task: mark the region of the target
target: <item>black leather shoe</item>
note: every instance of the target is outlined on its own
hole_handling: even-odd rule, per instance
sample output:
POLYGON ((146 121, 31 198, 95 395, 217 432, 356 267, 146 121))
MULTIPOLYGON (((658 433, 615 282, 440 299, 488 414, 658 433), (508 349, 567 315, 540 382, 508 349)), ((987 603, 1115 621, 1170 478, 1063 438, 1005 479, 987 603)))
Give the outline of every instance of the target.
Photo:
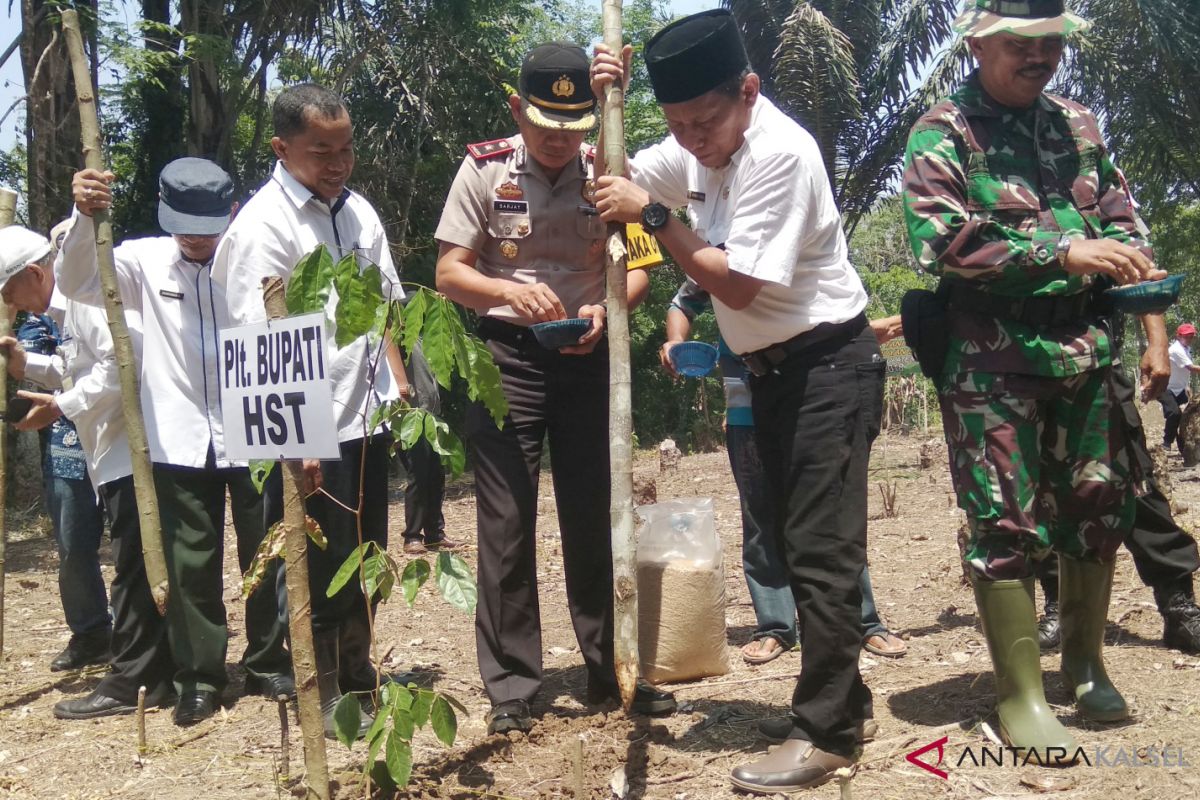
POLYGON ((489 735, 514 731, 528 732, 534 726, 529 707, 526 701, 517 699, 503 702, 492 707, 487 716, 487 731, 489 735))
POLYGON ((102 694, 97 690, 85 697, 60 701, 53 706, 53 714, 55 718, 67 720, 80 720, 128 714, 134 713, 137 709, 136 702, 131 704, 102 694))
POLYGON ((173 719, 177 726, 186 727, 200 722, 214 715, 217 707, 217 694, 213 691, 198 689, 185 691, 181 693, 175 707, 173 719))
POLYGON ((1047 602, 1045 605, 1044 614, 1038 622, 1038 638, 1040 650, 1050 650, 1059 646, 1061 639, 1058 602, 1047 602))
POLYGON ((1193 599, 1182 591, 1170 597, 1163 612, 1164 624, 1163 642, 1167 647, 1181 650, 1190 653, 1200 653, 1200 611, 1193 599))
POLYGON ((247 673, 244 686, 244 694, 257 694, 273 700, 283 696, 290 700, 296 698, 296 692, 294 679, 291 675, 283 674, 277 674, 258 675, 247 673))
MULTIPOLYGON (((791 717, 783 717, 781 718, 770 718, 762 720, 758 723, 758 732, 766 739, 773 742, 782 742, 789 738, 794 727, 791 717)), ((860 743, 872 741, 877 737, 879 728, 878 723, 873 719, 868 719, 859 723, 856 729, 856 737, 860 743)))
MULTIPOLYGON (((646 681, 639 679, 636 685, 634 698, 630 708, 631 713, 642 715, 657 715, 674 713, 677 709, 677 703, 672 693, 660 691, 646 681)), ((621 704, 619 688, 614 684, 597 684, 589 679, 587 691, 587 704, 597 705, 612 701, 621 704)))
POLYGON ((53 672, 78 669, 88 665, 108 663, 111 657, 110 641, 112 635, 106 630, 80 635, 72 635, 66 648, 51 661, 49 669, 53 672))

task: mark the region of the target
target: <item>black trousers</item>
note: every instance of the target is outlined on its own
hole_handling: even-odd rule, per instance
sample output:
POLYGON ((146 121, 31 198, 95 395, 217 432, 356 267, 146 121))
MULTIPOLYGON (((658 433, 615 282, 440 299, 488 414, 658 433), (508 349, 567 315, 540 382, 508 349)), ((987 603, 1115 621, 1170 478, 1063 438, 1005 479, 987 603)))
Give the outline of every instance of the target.
POLYGON ((442 507, 444 498, 445 474, 441 459, 423 437, 412 447, 401 454, 407 474, 405 493, 405 519, 404 540, 435 542, 443 538, 445 525, 442 507))
POLYGON ((1167 389, 1158 399, 1162 406, 1165 420, 1164 437, 1163 447, 1169 449, 1178 442, 1180 444, 1178 433, 1182 417, 1181 406, 1188 402, 1188 394, 1186 390, 1178 393, 1173 393, 1167 389))
POLYGON ((172 695, 174 666, 168 641, 166 620, 159 615, 150 591, 143 557, 139 518, 132 476, 127 476, 103 485, 100 490, 110 526, 115 574, 111 586, 113 617, 111 672, 102 679, 95 691, 129 704, 136 703, 139 686, 145 685, 150 703, 160 703, 172 695))
MULTIPOLYGON (((313 630, 338 630, 343 621, 353 616, 366 620, 368 612, 360 582, 354 578, 330 599, 327 590, 339 568, 359 545, 358 520, 354 514, 321 494, 315 494, 306 500, 306 511, 319 525, 328 543, 324 551, 310 543, 307 551, 313 630)), ((380 434, 368 440, 360 439, 340 443, 340 460, 321 463, 323 490, 350 508, 360 508, 360 478, 366 478, 362 482, 361 524, 363 541, 374 541, 386 550, 388 539, 388 484, 390 435, 380 434)), ((282 519, 282 479, 278 466, 271 474, 264 489, 268 527, 282 519)))
POLYGON ((775 372, 749 379, 760 456, 777 511, 776 536, 788 568, 798 614, 802 621, 801 646, 802 670, 792 697, 793 737, 805 739, 827 752, 850 756, 856 748, 856 724, 873 715, 871 694, 861 677, 858 664, 862 638, 860 576, 866 563, 868 461, 871 443, 880 429, 885 365, 874 335, 864 322, 862 329, 817 345, 786 360, 775 372))
POLYGON ((474 449, 479 553, 476 640, 480 674, 493 704, 515 699, 532 700, 542 684, 542 650, 536 564, 537 497, 543 442, 548 438, 565 573, 565 588, 573 626, 591 681, 614 686, 608 417, 608 355, 603 343, 587 356, 567 355, 541 348, 525 330, 501 323, 486 322, 479 328, 500 370, 511 412, 500 430, 480 404, 468 410, 467 432, 474 449))
MULTIPOLYGON (((1172 515, 1169 502, 1155 482, 1144 433, 1135 403, 1136 387, 1121 368, 1111 370, 1115 399, 1123 408, 1128 443, 1133 450, 1133 462, 1142 466, 1147 492, 1136 500, 1135 522, 1123 542, 1132 555, 1140 580, 1153 589, 1160 611, 1165 610, 1165 603, 1174 592, 1192 593, 1192 574, 1200 567, 1200 557, 1195 539, 1177 525, 1172 515)), ((1048 602, 1058 602, 1057 558, 1048 557, 1038 564, 1037 573, 1048 602)), ((1178 426, 1178 407, 1176 403, 1176 430, 1178 426)))

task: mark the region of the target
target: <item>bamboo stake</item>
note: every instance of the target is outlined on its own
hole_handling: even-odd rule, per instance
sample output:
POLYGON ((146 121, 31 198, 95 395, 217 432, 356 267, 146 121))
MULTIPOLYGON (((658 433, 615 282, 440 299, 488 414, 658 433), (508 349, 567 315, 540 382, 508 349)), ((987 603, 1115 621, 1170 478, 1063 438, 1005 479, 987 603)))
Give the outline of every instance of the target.
MULTIPOLYGON (((616 673, 624 708, 628 709, 632 703, 639 671, 636 566, 632 498, 632 416, 626 256, 623 225, 611 225, 608 243, 607 290, 607 317, 610 357, 610 405, 609 416, 611 487, 610 510, 614 587, 614 650, 616 673)), ((620 81, 615 81, 607 88, 603 112, 604 157, 607 175, 625 175, 624 122, 624 92, 620 81)), ((604 43, 619 56, 622 51, 622 0, 603 0, 604 43)))
MULTIPOLYGON (((159 513, 140 398, 138 369, 124 314, 124 306, 117 281, 113 251, 113 231, 109 211, 97 208, 92 216, 95 229, 99 274, 105 299, 105 306, 119 372, 123 413, 131 454, 135 494, 140 520, 144 561, 151 592, 159 613, 165 616, 169 589, 159 513)), ((83 153, 87 168, 103 172, 100 132, 90 68, 84 49, 77 14, 73 9, 62 11, 62 20, 71 61, 80 116, 83 153)))
MULTIPOLYGON (((313 638, 307 557, 307 522, 303 496, 300 490, 303 479, 302 462, 290 460, 281 462, 282 473, 285 538, 284 556, 292 658, 307 779, 307 799, 312 800, 330 800, 329 778, 320 699, 318 688, 313 638)), ((263 297, 268 321, 287 317, 284 282, 281 277, 263 278, 263 297)))
MULTIPOLYGON (((6 529, 8 433, 0 423, 0 658, 3 654, 4 642, 6 549, 7 529, 6 529)), ((0 189, 0 229, 13 224, 18 193, 8 189, 0 189)), ((0 300, 0 337, 11 335, 9 308, 8 305, 0 300)), ((0 380, 7 380, 7 356, 0 350, 0 380)), ((0 391, 0 421, 7 411, 7 391, 0 391)))

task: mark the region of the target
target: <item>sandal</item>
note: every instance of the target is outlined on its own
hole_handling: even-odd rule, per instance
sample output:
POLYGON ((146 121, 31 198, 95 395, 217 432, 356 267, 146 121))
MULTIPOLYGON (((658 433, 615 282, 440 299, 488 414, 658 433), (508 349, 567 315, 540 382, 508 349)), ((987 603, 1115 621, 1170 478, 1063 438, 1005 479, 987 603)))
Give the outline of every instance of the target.
POLYGON ((767 663, 781 656, 787 649, 777 637, 769 635, 761 638, 752 640, 741 648, 742 657, 748 664, 758 665, 767 663), (774 645, 764 654, 761 648, 766 641, 774 645))
POLYGON ((894 658, 901 658, 907 651, 907 646, 903 639, 890 632, 870 636, 863 642, 863 648, 869 652, 881 657, 894 658))

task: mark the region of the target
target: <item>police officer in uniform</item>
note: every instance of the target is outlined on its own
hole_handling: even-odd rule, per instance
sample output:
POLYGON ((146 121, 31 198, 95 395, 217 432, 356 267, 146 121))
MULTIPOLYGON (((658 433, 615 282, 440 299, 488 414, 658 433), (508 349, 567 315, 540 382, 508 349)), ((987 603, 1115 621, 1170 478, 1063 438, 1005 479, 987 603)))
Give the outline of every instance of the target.
MULTIPOLYGON (((518 95, 508 98, 518 135, 470 146, 453 184, 436 234, 440 247, 437 271, 437 289, 480 315, 479 331, 500 369, 510 413, 500 428, 479 403, 468 411, 467 434, 475 450, 479 561, 476 637, 480 673, 493 706, 488 716, 488 733, 531 729, 530 705, 542 684, 541 638, 536 575, 536 520, 539 468, 544 440, 548 437, 562 543, 567 596, 575 632, 588 672, 588 702, 599 703, 618 697, 613 658, 612 583, 609 512, 608 357, 604 329, 606 226, 592 206, 592 149, 583 140, 597 119, 585 52, 576 46, 553 43, 533 48, 521 66, 518 95), (540 346, 528 326, 573 317, 590 319, 593 325, 575 344, 554 350, 540 346)), ((675 710, 674 697, 640 684, 632 709, 655 714, 675 710)), ((629 304, 642 300, 649 286, 643 272, 629 275, 629 304)))

